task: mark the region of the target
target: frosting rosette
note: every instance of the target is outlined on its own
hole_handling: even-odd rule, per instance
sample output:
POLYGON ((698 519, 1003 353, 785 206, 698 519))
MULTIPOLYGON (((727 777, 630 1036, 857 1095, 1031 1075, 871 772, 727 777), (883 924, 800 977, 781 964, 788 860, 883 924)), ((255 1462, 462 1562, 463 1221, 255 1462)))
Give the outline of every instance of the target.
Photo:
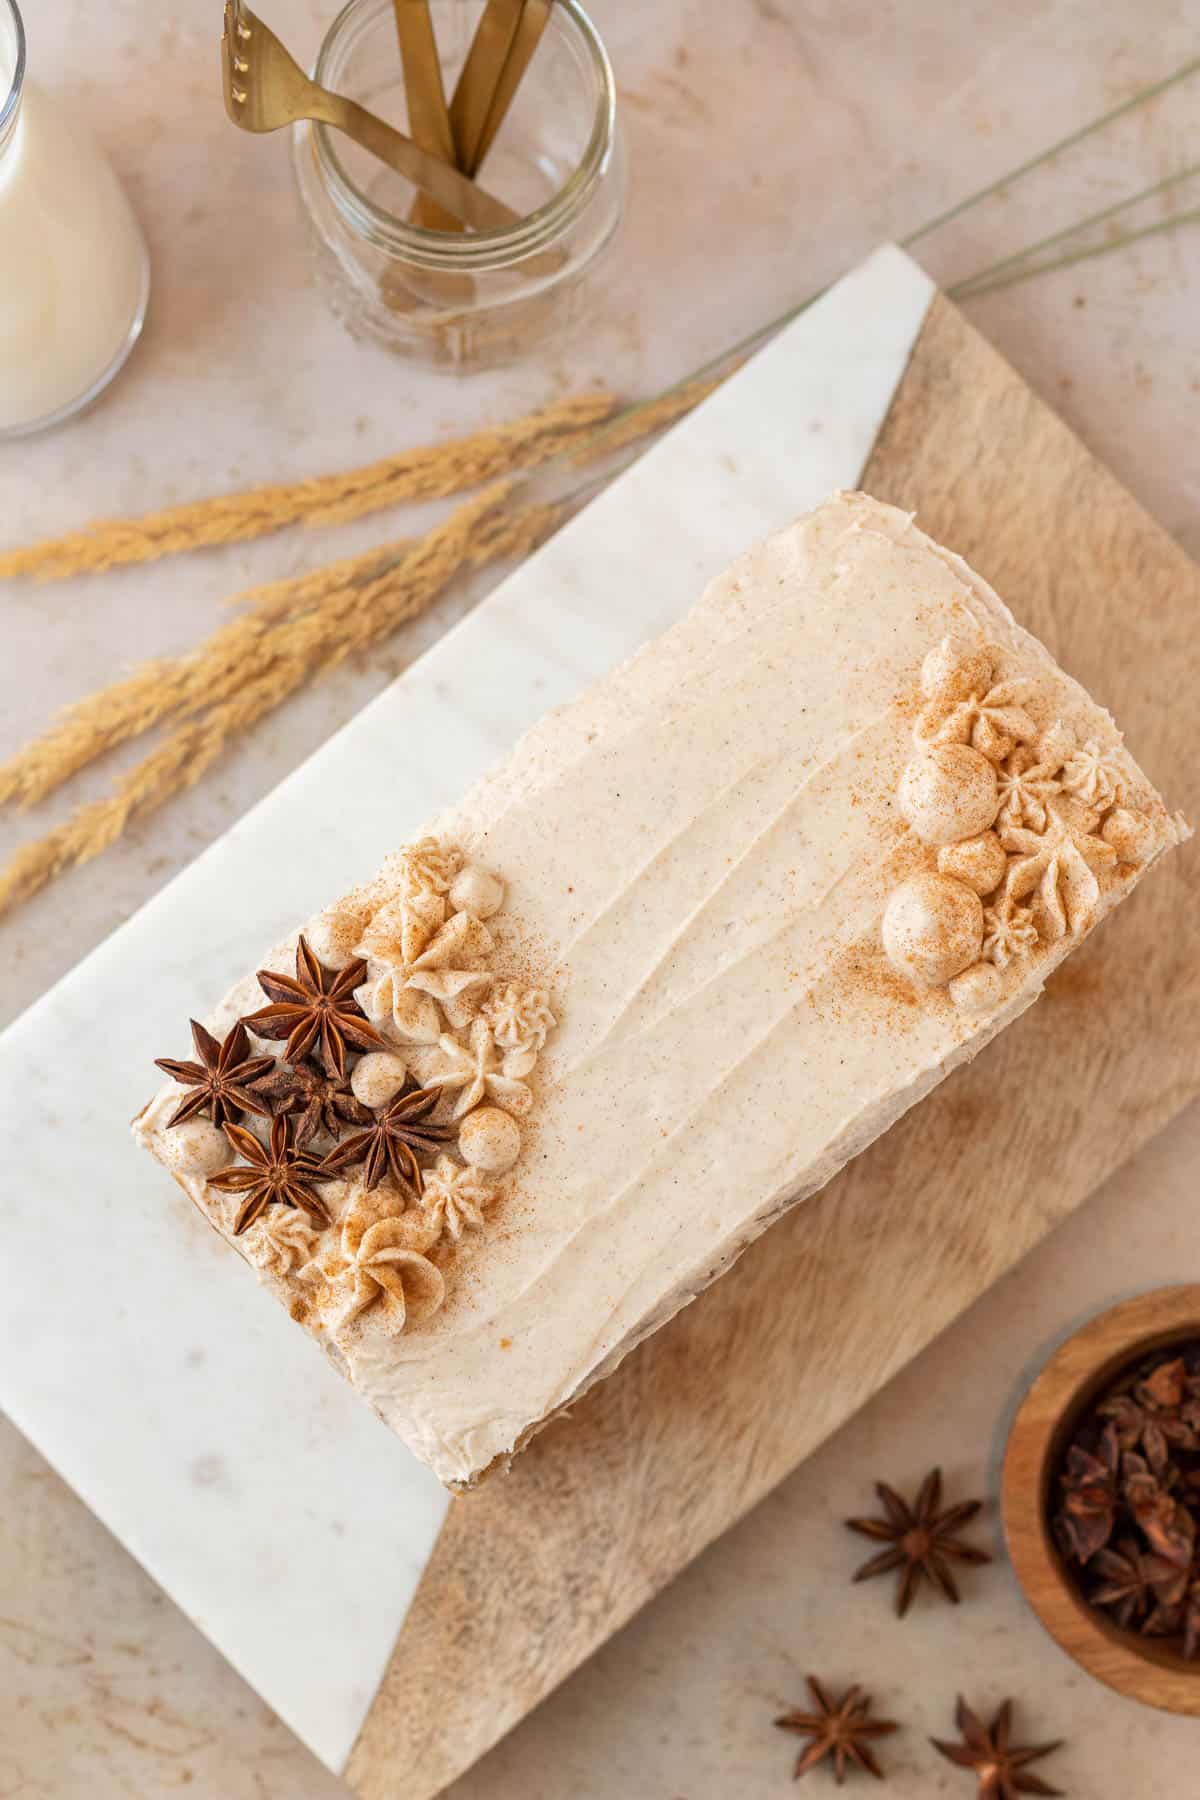
POLYGON ((435 1235, 421 1213, 404 1213, 402 1197, 387 1190, 357 1191, 343 1219, 338 1244, 305 1268, 304 1275, 324 1283, 335 1295, 334 1327, 343 1328, 370 1310, 388 1333, 395 1336, 433 1316, 445 1301, 445 1282, 441 1271, 424 1253, 431 1248, 435 1235))

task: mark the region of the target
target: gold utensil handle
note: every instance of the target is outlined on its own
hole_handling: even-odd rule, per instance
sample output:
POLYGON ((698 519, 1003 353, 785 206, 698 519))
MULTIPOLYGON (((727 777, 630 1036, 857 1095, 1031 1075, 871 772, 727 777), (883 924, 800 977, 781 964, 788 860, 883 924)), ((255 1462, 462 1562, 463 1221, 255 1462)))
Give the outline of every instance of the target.
POLYGON ((353 101, 339 96, 327 114, 327 122, 346 132, 362 146, 477 231, 489 231, 507 228, 520 221, 519 214, 482 190, 458 170, 419 148, 414 142, 353 101))
POLYGON ((447 162, 455 162, 455 147, 443 84, 441 66, 428 0, 393 0, 408 112, 408 133, 418 145, 447 162))
POLYGON ((526 0, 508 54, 495 85, 490 105, 478 144, 477 153, 471 172, 475 173, 482 164, 509 109, 549 20, 554 0, 526 0))
POLYGON ((308 118, 341 130, 472 228, 484 232, 507 229, 520 221, 517 213, 480 189, 458 169, 426 151, 358 103, 330 91, 305 74, 280 39, 240 0, 226 0, 221 50, 223 89, 227 114, 242 129, 267 133, 308 118))
MULTIPOLYGON (((428 0, 393 0, 407 105, 409 133, 417 144, 451 165, 457 164, 456 148, 444 89, 440 59, 428 0)), ((462 228, 459 219, 425 195, 419 194, 409 217, 427 229, 456 232, 462 228)))
POLYGON ((517 34, 526 0, 487 0, 450 103, 450 113, 459 167, 470 176, 476 173, 482 153, 480 149, 494 93, 517 34))

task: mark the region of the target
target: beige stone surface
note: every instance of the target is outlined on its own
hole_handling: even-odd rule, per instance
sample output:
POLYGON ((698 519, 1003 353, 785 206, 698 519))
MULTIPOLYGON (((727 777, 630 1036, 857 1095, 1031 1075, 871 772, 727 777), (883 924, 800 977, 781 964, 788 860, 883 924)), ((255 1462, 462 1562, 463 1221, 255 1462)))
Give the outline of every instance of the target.
MULTIPOLYGON (((105 515, 271 478, 328 470, 517 409, 598 376, 628 392, 648 392, 819 285, 886 235, 899 236, 1195 52, 1189 0, 946 0, 800 5, 798 0, 594 0, 618 68, 633 175, 627 232, 588 335, 504 376, 465 383, 417 373, 347 339, 311 289, 282 139, 239 138, 222 117, 216 87, 216 3, 40 0, 29 8, 31 69, 77 103, 125 174, 153 246, 156 286, 147 337, 122 380, 93 412, 49 438, 0 450, 0 539, 13 542, 105 515)), ((865 1505, 875 1473, 909 1485, 939 1457, 955 1490, 995 1485, 995 1459, 1022 1376, 1063 1326, 1120 1292, 1195 1272, 1193 1193, 1200 1120, 1189 1114, 461 1783, 461 1800, 717 1800, 785 1791, 792 1749, 769 1719, 800 1692, 804 1670, 869 1681, 888 1713, 911 1724, 891 1755, 898 1795, 954 1794, 964 1785, 922 1750, 925 1734, 946 1727, 956 1684, 987 1705, 1009 1690, 1027 1698, 1031 1733, 1072 1738, 1056 1767, 1070 1792, 1185 1799, 1192 1728, 1113 1700, 1064 1661, 1022 1607, 1004 1566, 967 1576, 968 1601, 957 1613, 924 1607, 898 1627, 880 1587, 847 1588, 857 1549, 836 1520, 865 1505)), ((304 1800, 341 1792, 15 1433, 0 1427, 0 1796, 97 1800, 190 1791, 227 1800, 304 1800)), ((970 315, 1192 552, 1200 551, 1193 424, 1200 385, 1200 236, 1185 231, 970 304, 970 315)), ((1 595, 0 755, 24 740, 51 711, 140 657, 186 647, 217 620, 227 592, 372 540, 378 522, 320 538, 290 537, 58 588, 8 587, 1 595)), ((393 644, 370 669, 351 668, 295 704, 161 818, 0 926, 1 1016, 10 1018, 355 710, 463 607, 458 597, 393 644)), ((930 272, 949 283, 1188 161, 1195 83, 993 199, 918 248, 930 272)), ((274 0, 269 21, 308 56, 327 10, 312 0, 274 0)), ((62 816, 65 801, 26 821, 0 820, 0 847, 62 816)))

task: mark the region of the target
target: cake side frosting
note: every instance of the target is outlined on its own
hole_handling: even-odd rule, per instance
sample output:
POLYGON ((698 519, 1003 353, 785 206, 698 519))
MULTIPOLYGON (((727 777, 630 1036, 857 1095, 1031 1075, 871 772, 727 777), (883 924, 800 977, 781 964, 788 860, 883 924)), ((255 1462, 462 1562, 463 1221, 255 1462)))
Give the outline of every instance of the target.
MULTIPOLYGON (((436 1098, 429 1117, 449 1135, 418 1155, 431 1199, 348 1179, 315 1182, 329 1225, 277 1204, 236 1242, 387 1421, 448 1482, 467 1483, 601 1375, 731 1261, 775 1215, 810 1193, 1036 997, 1048 973, 1180 833, 1108 718, 1018 625, 985 583, 893 508, 842 495, 737 561, 683 621, 571 705, 547 716, 459 805, 433 823, 424 852, 456 865, 435 906, 414 905, 411 855, 309 923, 304 937, 327 968, 366 959, 354 999, 388 1050, 365 1049, 350 1073, 367 1103, 382 1097, 388 1054, 436 1098), (494 1179, 462 1154, 462 1133, 482 1111, 513 1119, 521 1154, 494 1179), (364 1240, 388 1270, 424 1258, 401 1329, 363 1259, 364 1240), (358 1075, 381 1056, 382 1089, 358 1075)), ((152 1100, 135 1129, 227 1237, 236 1223, 213 1180, 216 1127, 167 1124, 181 1097, 172 1084, 152 1100)), ((264 1000, 253 977, 232 990, 209 1024, 224 1034, 264 1000)), ((294 940, 267 955, 266 969, 291 969, 294 940)))

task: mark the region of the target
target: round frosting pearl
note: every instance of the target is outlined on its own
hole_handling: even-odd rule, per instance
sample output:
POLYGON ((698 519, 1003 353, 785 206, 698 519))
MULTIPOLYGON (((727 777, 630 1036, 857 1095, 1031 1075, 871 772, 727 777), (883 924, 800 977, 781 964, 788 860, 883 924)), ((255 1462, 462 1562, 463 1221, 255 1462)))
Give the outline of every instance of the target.
POLYGON ((372 1052, 363 1056, 351 1073, 351 1088, 355 1098, 363 1105, 372 1108, 383 1108, 399 1093, 405 1082, 407 1070, 404 1060, 391 1052, 372 1052))
POLYGON ((1153 847, 1154 833, 1150 820, 1125 808, 1117 807, 1108 815, 1100 834, 1123 862, 1140 863, 1148 857, 1153 847))
POLYGON ((943 874, 923 873, 910 878, 889 896, 881 926, 884 946, 890 961, 899 972, 924 985, 943 985, 979 958, 983 933, 983 910, 979 896, 964 884, 943 874))
POLYGON ((207 1120, 193 1118, 163 1132, 161 1140, 163 1158, 167 1165, 181 1173, 207 1177, 232 1164, 237 1157, 224 1133, 207 1120))
POLYGON ((355 948, 370 917, 370 904, 365 901, 361 904, 345 902, 326 908, 313 919, 305 929, 304 936, 315 956, 325 967, 337 971, 349 966, 355 959, 355 948))
POLYGON ((985 832, 995 819, 999 802, 995 769, 985 756, 966 744, 936 745, 907 764, 900 781, 899 800, 902 813, 922 840, 932 845, 947 845, 985 832))
POLYGON ((467 1115, 460 1128, 459 1149, 465 1160, 474 1167, 489 1173, 503 1173, 514 1164, 520 1152, 521 1140, 519 1128, 511 1115, 496 1107, 482 1106, 467 1115))
POLYGON ((992 963, 977 962, 952 979, 949 984, 950 997, 957 1008, 967 1014, 977 1014, 988 1010, 998 1004, 1003 997, 1004 981, 999 969, 992 963))
POLYGON ((942 848, 938 855, 938 871, 960 881, 981 896, 991 893, 1003 880, 1007 864, 1006 854, 995 832, 988 831, 979 835, 942 848))
POLYGON ((969 650, 961 643, 947 636, 938 647, 928 653, 922 665, 921 683, 924 694, 952 699, 963 699, 973 692, 981 693, 991 685, 993 664, 990 656, 985 650, 969 650))
POLYGON ((490 872, 473 864, 468 864, 457 875, 449 890, 450 903, 453 910, 466 912, 479 919, 485 919, 497 913, 503 904, 505 893, 504 884, 490 872))

